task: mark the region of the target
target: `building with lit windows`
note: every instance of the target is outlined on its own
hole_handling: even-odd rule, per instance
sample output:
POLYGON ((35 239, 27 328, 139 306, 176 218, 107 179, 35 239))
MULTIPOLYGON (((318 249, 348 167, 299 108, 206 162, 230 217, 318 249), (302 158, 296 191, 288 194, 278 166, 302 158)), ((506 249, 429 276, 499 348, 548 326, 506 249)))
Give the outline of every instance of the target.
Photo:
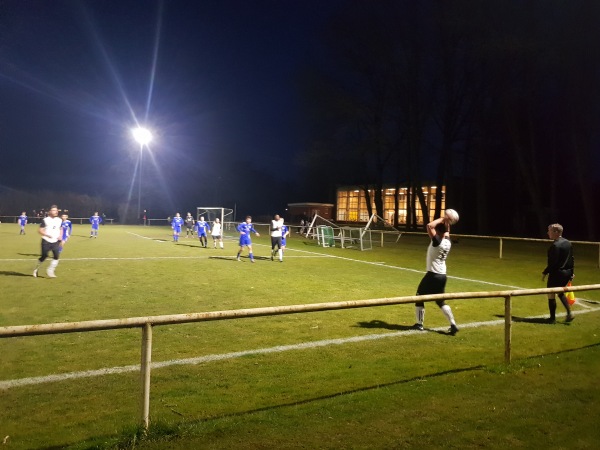
MULTIPOLYGON (((369 217, 364 190, 358 188, 354 187, 341 187, 337 189, 337 203, 336 220, 342 222, 368 222, 369 217)), ((445 210, 445 185, 439 189, 435 186, 423 186, 423 192, 428 209, 430 218, 434 216, 435 210, 436 196, 441 195, 441 209, 445 210)), ((382 192, 383 196, 383 218, 390 223, 394 223, 395 201, 396 189, 384 187, 382 192)), ((397 193, 398 199, 398 224, 407 224, 407 188, 399 188, 397 193)), ((417 224, 423 225, 423 214, 418 199, 412 195, 413 210, 416 212, 417 224)), ((374 200, 374 190, 369 190, 369 194, 372 202, 372 212, 376 211, 374 200)))

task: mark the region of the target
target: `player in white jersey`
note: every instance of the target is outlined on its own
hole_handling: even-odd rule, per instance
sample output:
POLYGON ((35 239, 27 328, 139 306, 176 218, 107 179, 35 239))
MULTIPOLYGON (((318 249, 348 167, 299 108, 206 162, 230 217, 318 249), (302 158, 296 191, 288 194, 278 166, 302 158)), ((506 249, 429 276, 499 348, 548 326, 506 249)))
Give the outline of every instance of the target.
MULTIPOLYGON (((417 295, 421 295, 440 294, 445 292, 445 287, 447 279, 446 272, 446 259, 451 248, 450 231, 450 218, 445 216, 434 220, 427 224, 426 228, 431 241, 428 248, 426 257, 427 271, 420 283, 417 290, 417 295)), ((450 326, 449 333, 453 335, 459 331, 454 318, 450 306, 446 304, 444 300, 435 301, 449 322, 450 326)), ((420 330, 424 329, 423 325, 425 310, 425 302, 416 302, 415 307, 416 321, 414 328, 420 330)))
POLYGON ((62 219, 58 215, 58 209, 56 205, 52 205, 48 212, 48 216, 42 219, 40 227, 38 231, 42 237, 41 246, 41 255, 33 272, 34 277, 38 277, 38 270, 47 257, 48 252, 52 251, 53 258, 46 272, 49 278, 53 278, 57 277, 54 273, 59 261, 62 226, 62 219))
POLYGON ((271 254, 271 260, 274 261, 275 251, 275 247, 277 247, 277 251, 280 263, 283 261, 282 240, 282 229, 284 220, 280 216, 276 214, 271 222, 270 232, 272 249, 271 254))
POLYGON ((213 248, 217 249, 216 248, 217 244, 217 240, 219 243, 219 245, 222 250, 224 248, 223 244, 222 233, 222 225, 219 218, 215 218, 211 232, 211 234, 213 241, 213 248))

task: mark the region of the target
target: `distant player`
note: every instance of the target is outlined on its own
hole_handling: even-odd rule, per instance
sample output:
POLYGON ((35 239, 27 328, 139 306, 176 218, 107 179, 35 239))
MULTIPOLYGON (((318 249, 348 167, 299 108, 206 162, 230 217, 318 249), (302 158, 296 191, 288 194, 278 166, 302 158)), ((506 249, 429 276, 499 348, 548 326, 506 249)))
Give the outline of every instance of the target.
MULTIPOLYGON (((446 259, 451 248, 450 231, 450 224, 452 219, 446 215, 434 220, 427 224, 426 229, 431 240, 428 247, 426 259, 427 272, 419 284, 417 291, 417 295, 441 294, 445 292, 445 288, 447 279, 446 270, 446 259)), ((450 306, 446 304, 444 300, 435 301, 449 322, 450 326, 449 334, 455 335, 459 330, 457 326, 450 306)), ((415 307, 416 321, 414 328, 420 330, 424 329, 423 325, 425 310, 425 302, 416 302, 415 307)))
POLYGON ((171 223, 171 227, 173 230, 173 242, 178 242, 179 235, 181 231, 182 226, 184 222, 182 217, 181 217, 180 213, 176 213, 171 223))
POLYGON ((219 218, 215 218, 212 229, 211 234, 213 241, 213 248, 215 248, 216 250, 217 242, 218 241, 221 249, 223 249, 222 228, 222 226, 219 218))
POLYGON ((190 212, 188 212, 185 219, 186 233, 186 237, 187 239, 191 233, 192 238, 194 234, 194 224, 195 222, 190 212))
POLYGON ((18 222, 20 226, 20 235, 25 235, 25 227, 27 223, 28 219, 28 218, 25 211, 24 210, 20 216, 19 215, 18 222))
POLYGON ((89 220, 92 226, 90 234, 90 238, 97 238, 98 234, 99 225, 103 220, 101 216, 99 216, 98 212, 95 212, 93 216, 91 216, 89 220))
POLYGON ((291 236, 290 235, 290 230, 288 226, 284 225, 283 224, 281 231, 282 231, 282 235, 281 246, 282 254, 285 253, 287 237, 291 236))
POLYGON ((207 231, 210 231, 210 225, 205 221, 203 216, 200 216, 199 220, 196 222, 195 229, 200 242, 202 247, 207 248, 207 231))
POLYGON ((62 214, 61 217, 62 222, 61 227, 61 239, 59 251, 61 253, 72 232, 72 222, 68 218, 68 214, 62 214))
POLYGON ((252 249, 252 244, 250 235, 253 233, 258 237, 260 237, 260 235, 254 228, 252 224, 252 220, 251 216, 247 216, 245 222, 240 223, 237 227, 237 230, 240 234, 239 244, 240 248, 237 254, 237 260, 241 262, 240 256, 242 252, 244 247, 248 247, 250 261, 253 263, 255 262, 252 249))
POLYGON ((283 219, 281 219, 279 215, 276 214, 271 222, 270 232, 271 240, 271 261, 274 261, 275 251, 276 246, 277 250, 280 263, 283 261, 282 242, 282 235, 283 219))
POLYGON ((56 205, 52 205, 48 212, 48 216, 43 218, 38 232, 42 236, 41 247, 41 255, 33 272, 33 277, 37 277, 39 268, 46 259, 48 252, 52 252, 53 258, 46 272, 49 278, 56 278, 55 270, 59 262, 61 229, 62 221, 58 216, 58 209, 56 205))

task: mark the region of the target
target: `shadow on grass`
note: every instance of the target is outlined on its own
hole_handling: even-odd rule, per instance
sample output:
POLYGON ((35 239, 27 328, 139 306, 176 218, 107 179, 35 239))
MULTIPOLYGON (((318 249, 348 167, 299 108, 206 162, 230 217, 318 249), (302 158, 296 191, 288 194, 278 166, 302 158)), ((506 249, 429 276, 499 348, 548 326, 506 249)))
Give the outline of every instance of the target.
POLYGON ((26 273, 28 274, 11 271, 0 271, 0 276, 6 276, 25 277, 30 277, 32 276, 31 273, 26 273))
POLYGON ((37 257, 39 258, 40 254, 39 253, 35 254, 18 253, 18 255, 22 256, 37 257))
MULTIPOLYGON (((390 324, 384 321, 378 320, 373 320, 369 322, 358 322, 354 327, 366 328, 371 329, 378 328, 390 330, 401 331, 411 331, 409 330, 418 331, 412 326, 401 325, 395 324, 390 324)), ((428 332, 437 333, 443 335, 452 335, 450 332, 425 328, 421 332, 428 332)))
POLYGON ((368 322, 359 322, 353 327, 357 327, 370 329, 379 328, 383 329, 404 331, 413 330, 413 327, 404 325, 390 324, 384 321, 378 320, 372 320, 368 322))
MULTIPOLYGON (((527 323, 547 325, 554 325, 558 324, 567 325, 571 324, 568 322, 550 321, 550 318, 530 318, 526 317, 512 316, 512 321, 519 323, 527 323)), ((504 315, 497 314, 496 317, 500 318, 504 318, 504 315)))

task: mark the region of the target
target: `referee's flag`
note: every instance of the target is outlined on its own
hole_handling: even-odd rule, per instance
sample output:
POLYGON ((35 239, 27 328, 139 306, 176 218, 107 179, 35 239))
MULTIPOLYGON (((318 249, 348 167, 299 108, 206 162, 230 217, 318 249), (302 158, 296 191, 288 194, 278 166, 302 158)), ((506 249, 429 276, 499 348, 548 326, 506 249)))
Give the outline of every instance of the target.
MULTIPOLYGON (((570 291, 568 292, 566 292, 566 294, 567 300, 570 306, 574 304, 576 301, 576 300, 574 292, 570 291)), ((567 287, 571 287, 572 285, 571 281, 569 281, 567 285, 567 287)))

